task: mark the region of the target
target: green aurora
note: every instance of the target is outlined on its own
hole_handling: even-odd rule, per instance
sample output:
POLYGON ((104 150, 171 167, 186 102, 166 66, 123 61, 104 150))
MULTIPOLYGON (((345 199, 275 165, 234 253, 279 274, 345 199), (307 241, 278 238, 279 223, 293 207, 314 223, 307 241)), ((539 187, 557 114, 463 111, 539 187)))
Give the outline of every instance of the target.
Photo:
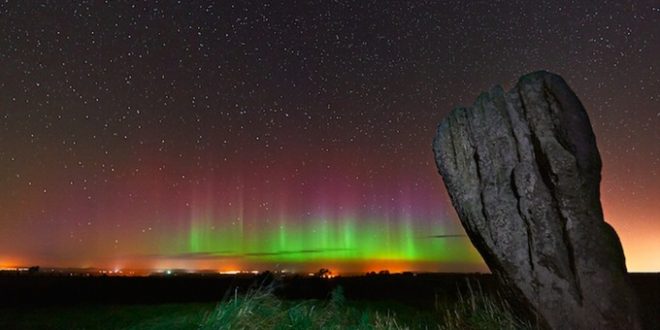
POLYGON ((444 265, 471 265, 475 267, 481 265, 481 260, 465 236, 446 232, 446 228, 439 224, 413 222, 409 219, 401 220, 369 219, 360 220, 350 217, 335 219, 313 218, 301 223, 293 224, 287 221, 268 222, 257 225, 253 223, 245 224, 241 221, 215 221, 210 217, 198 217, 191 220, 187 239, 178 239, 177 251, 172 251, 171 258, 190 258, 214 261, 218 268, 259 266, 264 267, 291 267, 308 270, 321 266, 350 271, 357 271, 386 269, 418 271, 423 270, 441 270, 444 265))

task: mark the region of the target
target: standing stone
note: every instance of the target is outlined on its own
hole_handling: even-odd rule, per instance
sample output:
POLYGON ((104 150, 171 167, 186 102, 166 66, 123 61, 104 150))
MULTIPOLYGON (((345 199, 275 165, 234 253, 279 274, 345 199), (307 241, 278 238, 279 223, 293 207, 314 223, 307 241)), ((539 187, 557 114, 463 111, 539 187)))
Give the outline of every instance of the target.
POLYGON ((574 93, 560 76, 545 72, 537 72, 522 77, 514 88, 506 94, 499 85, 479 96, 472 107, 455 109, 439 125, 433 146, 437 165, 466 232, 492 272, 497 276, 518 306, 524 306, 544 329, 640 329, 635 300, 628 282, 623 252, 617 234, 603 219, 599 193, 601 161, 587 113, 574 93))

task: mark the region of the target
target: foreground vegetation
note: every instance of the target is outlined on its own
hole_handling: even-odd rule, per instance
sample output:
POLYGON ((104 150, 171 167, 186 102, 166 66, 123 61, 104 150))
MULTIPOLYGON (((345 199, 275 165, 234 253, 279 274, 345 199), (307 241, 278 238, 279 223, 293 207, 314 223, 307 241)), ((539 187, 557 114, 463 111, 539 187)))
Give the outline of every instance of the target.
POLYGON ((476 291, 468 284, 468 292, 459 294, 457 303, 441 311, 437 310, 431 313, 416 313, 399 307, 399 312, 405 312, 398 315, 396 310, 377 308, 366 306, 359 307, 347 301, 341 287, 336 288, 328 301, 309 300, 294 302, 287 302, 276 298, 268 287, 249 291, 246 295, 237 295, 219 305, 205 317, 201 325, 202 329, 448 329, 521 329, 532 328, 514 315, 506 302, 498 296, 492 297, 486 294, 478 286, 476 291))
POLYGON ((341 287, 337 287, 326 300, 284 300, 274 296, 272 286, 263 286, 241 294, 235 292, 218 304, 197 304, 125 305, 88 305, 35 308, 18 308, 0 309, 0 329, 239 329, 455 329, 524 329, 530 327, 519 320, 504 301, 497 295, 488 295, 477 285, 467 285, 465 292, 459 292, 457 297, 451 297, 453 302, 439 303, 423 310, 391 301, 357 301, 347 300, 341 287))

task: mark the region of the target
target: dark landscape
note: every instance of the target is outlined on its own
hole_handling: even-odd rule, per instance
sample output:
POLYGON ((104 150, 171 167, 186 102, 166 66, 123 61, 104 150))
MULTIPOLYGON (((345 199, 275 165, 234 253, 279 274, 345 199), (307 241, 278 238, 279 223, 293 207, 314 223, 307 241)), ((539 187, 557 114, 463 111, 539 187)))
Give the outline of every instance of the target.
MULTIPOLYGON (((491 274, 451 274, 447 273, 401 274, 377 274, 334 278, 328 279, 303 275, 278 277, 273 281, 272 274, 246 275, 230 275, 190 274, 186 275, 133 277, 119 276, 73 276, 38 274, 4 274, 0 275, 0 328, 52 328, 65 329, 73 327, 106 329, 111 321, 122 327, 130 327, 152 319, 179 320, 171 324, 172 328, 189 329, 197 328, 197 323, 221 301, 235 294, 240 294, 270 282, 276 296, 287 301, 316 300, 328 300, 336 287, 341 286, 347 300, 363 308, 374 308, 401 314, 423 315, 430 324, 442 319, 441 310, 457 301, 459 293, 466 294, 471 290, 481 289, 486 294, 497 295, 498 285, 491 274), (93 312, 96 317, 82 314, 93 312)), ((656 329, 660 321, 660 273, 631 273, 628 278, 639 297, 643 322, 646 329, 656 329)), ((155 322, 154 329, 163 324, 155 322)))

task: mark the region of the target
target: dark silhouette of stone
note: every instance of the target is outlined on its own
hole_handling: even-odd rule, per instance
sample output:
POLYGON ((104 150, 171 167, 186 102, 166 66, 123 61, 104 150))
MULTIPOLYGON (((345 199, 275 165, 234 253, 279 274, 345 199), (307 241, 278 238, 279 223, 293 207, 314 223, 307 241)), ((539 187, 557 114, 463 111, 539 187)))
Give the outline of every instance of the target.
POLYGON ((472 107, 454 109, 439 125, 433 146, 437 165, 462 223, 472 242, 518 306, 522 306, 535 317, 540 327, 554 329, 640 329, 635 299, 629 286, 622 247, 614 230, 603 219, 599 193, 601 162, 593 132, 586 112, 577 97, 561 77, 547 72, 537 72, 522 77, 514 88, 506 94, 499 85, 479 96, 472 107))

